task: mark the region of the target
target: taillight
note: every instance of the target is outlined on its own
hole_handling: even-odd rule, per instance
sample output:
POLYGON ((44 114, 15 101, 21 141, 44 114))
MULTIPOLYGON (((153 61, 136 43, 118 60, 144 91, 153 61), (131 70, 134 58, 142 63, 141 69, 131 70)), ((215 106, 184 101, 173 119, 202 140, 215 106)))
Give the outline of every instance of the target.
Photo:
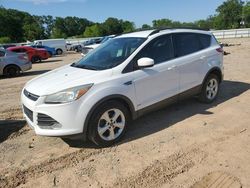
POLYGON ((223 48, 217 48, 216 51, 220 53, 223 53, 224 52, 223 48))

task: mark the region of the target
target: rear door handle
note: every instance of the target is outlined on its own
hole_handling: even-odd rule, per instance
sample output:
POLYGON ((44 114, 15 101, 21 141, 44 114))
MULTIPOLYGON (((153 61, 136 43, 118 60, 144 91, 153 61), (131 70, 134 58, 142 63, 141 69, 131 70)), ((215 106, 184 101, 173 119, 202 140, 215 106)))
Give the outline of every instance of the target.
POLYGON ((173 65, 175 66, 168 67, 167 71, 168 70, 172 70, 176 68, 178 66, 173 65))
POLYGON ((207 57, 205 56, 201 56, 200 59, 203 60, 207 57))

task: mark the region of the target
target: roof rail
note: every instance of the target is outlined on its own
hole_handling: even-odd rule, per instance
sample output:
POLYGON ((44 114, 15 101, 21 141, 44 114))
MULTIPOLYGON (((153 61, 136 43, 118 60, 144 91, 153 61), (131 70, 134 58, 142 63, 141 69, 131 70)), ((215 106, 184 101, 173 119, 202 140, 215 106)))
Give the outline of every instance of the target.
POLYGON ((206 31, 210 31, 210 29, 206 28, 192 27, 157 27, 159 28, 152 28, 155 29, 155 30, 151 32, 148 36, 148 37, 160 32, 160 31, 167 30, 181 29, 185 29, 198 30, 206 31))
POLYGON ((160 29, 155 29, 155 30, 151 32, 148 36, 148 37, 155 34, 160 32, 162 30, 160 29))

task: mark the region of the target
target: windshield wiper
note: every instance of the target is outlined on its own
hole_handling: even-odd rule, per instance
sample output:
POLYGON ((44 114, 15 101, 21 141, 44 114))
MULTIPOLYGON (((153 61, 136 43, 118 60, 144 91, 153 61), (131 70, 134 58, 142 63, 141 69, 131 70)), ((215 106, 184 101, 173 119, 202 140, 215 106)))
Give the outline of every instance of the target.
POLYGON ((99 70, 99 69, 93 66, 89 65, 78 65, 74 64, 73 66, 78 68, 92 70, 99 70))

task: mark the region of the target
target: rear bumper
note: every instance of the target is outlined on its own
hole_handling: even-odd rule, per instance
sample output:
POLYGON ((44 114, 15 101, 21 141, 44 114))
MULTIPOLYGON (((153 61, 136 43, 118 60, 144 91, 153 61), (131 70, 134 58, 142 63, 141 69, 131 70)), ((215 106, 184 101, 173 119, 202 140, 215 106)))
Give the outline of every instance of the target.
POLYGON ((21 68, 22 72, 27 71, 31 69, 32 69, 32 63, 30 62, 26 64, 21 66, 21 68))

